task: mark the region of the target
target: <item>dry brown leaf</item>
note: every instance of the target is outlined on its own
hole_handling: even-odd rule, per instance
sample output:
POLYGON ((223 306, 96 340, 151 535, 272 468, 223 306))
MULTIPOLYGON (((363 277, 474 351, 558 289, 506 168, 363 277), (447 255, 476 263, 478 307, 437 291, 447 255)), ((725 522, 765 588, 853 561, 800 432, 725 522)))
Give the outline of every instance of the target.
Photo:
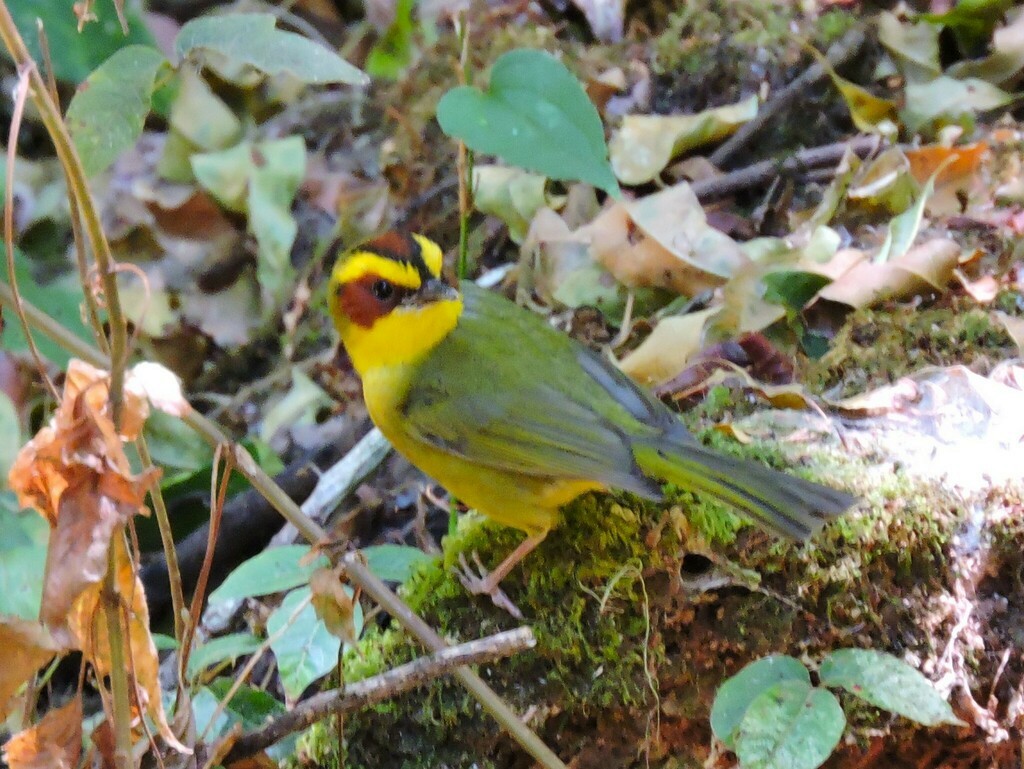
POLYGON ((40 617, 61 639, 66 641, 63 628, 69 611, 85 590, 91 586, 98 586, 106 571, 109 545, 114 532, 126 523, 129 517, 140 509, 145 490, 132 487, 130 482, 112 473, 106 476, 81 471, 74 482, 62 493, 55 527, 51 530, 45 573, 40 617), (118 496, 128 496, 137 493, 133 501, 118 500, 118 496))
POLYGON ((637 227, 679 259, 701 271, 720 278, 728 278, 749 261, 739 245, 725 234, 710 226, 704 210, 688 182, 681 182, 662 191, 625 204, 628 214, 637 227))
POLYGON ((624 357, 619 367, 633 379, 648 387, 660 385, 678 374, 685 366, 692 355, 701 348, 704 327, 708 319, 718 312, 718 308, 711 308, 685 315, 663 318, 640 346, 624 357))
POLYGON ((309 582, 312 594, 311 602, 317 615, 331 633, 346 643, 353 644, 357 641, 354 616, 355 602, 342 583, 343 566, 332 568, 320 568, 313 572, 309 582))
POLYGON ((655 239, 636 231, 626 206, 617 202, 601 214, 588 225, 577 230, 576 234, 590 243, 593 257, 622 284, 633 288, 648 287, 664 288, 680 295, 693 295, 723 283, 721 278, 692 266, 679 258, 655 239))
POLYGON ((987 304, 993 301, 1001 288, 996 278, 990 275, 983 276, 977 280, 972 280, 959 269, 955 269, 953 272, 954 277, 960 282, 966 292, 976 301, 981 304, 987 304))
POLYGON ((935 239, 915 247, 899 258, 880 264, 870 262, 865 259, 853 265, 820 292, 820 298, 841 303, 857 308, 866 307, 891 298, 904 298, 927 292, 943 291, 951 278, 960 253, 960 247, 951 240, 935 239))
POLYGON ((984 142, 978 142, 973 144, 955 147, 934 144, 904 150, 904 154, 909 162, 911 173, 919 183, 924 184, 938 168, 942 167, 935 181, 936 189, 948 184, 964 184, 973 178, 988 150, 988 145, 984 142), (951 156, 953 160, 944 165, 951 156))
POLYGON ((0 667, 0 721, 9 714, 14 697, 22 685, 32 677, 40 667, 48 663, 60 648, 45 629, 37 622, 9 616, 0 617, 0 648, 3 654, 3 663, 0 667))
POLYGON ((60 708, 48 712, 37 724, 14 735, 4 746, 4 760, 9 769, 75 769, 78 764, 82 746, 82 705, 80 696, 76 696, 60 708))
POLYGON ((723 368, 733 370, 738 368, 748 372, 753 379, 771 385, 791 384, 794 377, 794 362, 782 353, 761 333, 745 333, 736 338, 714 344, 701 350, 689 360, 687 366, 677 375, 654 390, 658 397, 669 397, 678 401, 707 390, 706 383, 714 372, 723 368))
POLYGON ((109 719, 105 718, 95 727, 90 736, 91 741, 96 750, 100 769, 117 769, 116 758, 116 739, 109 719))
POLYGON ((920 185, 926 183, 935 171, 941 168, 935 180, 933 193, 927 202, 926 209, 931 216, 960 214, 962 208, 960 196, 968 192, 979 183, 978 170, 989 149, 986 142, 978 142, 970 145, 955 147, 940 145, 929 145, 914 149, 905 150, 911 173, 920 185))
MULTIPOLYGON (((149 630, 149 614, 143 587, 121 536, 113 539, 117 590, 124 608, 121 614, 122 635, 128 641, 128 669, 133 705, 138 712, 144 712, 152 719, 160 734, 168 744, 184 754, 192 752, 179 742, 168 725, 162 703, 158 673, 159 663, 156 648, 149 630)), ((102 603, 102 585, 98 582, 80 594, 68 616, 69 630, 76 644, 101 678, 111 673, 110 645, 107 624, 102 603)))
POLYGON ((63 640, 64 617, 80 593, 104 575, 110 536, 134 514, 145 511, 144 498, 159 471, 134 475, 122 442, 137 437, 149 412, 146 376, 130 377, 124 391, 121 434, 115 429, 110 412, 108 373, 75 359, 69 363, 62 400, 48 426, 41 429, 19 454, 7 477, 22 506, 35 508, 52 526, 44 583, 41 619, 63 640))

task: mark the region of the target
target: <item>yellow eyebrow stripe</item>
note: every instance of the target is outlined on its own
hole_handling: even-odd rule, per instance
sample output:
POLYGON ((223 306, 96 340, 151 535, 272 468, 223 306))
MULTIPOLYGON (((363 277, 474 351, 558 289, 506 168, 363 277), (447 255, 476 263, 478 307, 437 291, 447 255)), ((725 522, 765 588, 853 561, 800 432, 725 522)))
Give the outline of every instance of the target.
POLYGON ((443 266, 443 254, 440 248, 437 244, 425 237, 414 233, 413 237, 420 246, 421 254, 424 263, 431 275, 438 278, 441 274, 443 266))
POLYGON ((355 281, 369 274, 373 274, 379 277, 406 288, 417 289, 421 286, 421 279, 419 273, 412 265, 395 261, 370 252, 362 251, 356 251, 336 266, 332 277, 335 284, 341 285, 355 281))

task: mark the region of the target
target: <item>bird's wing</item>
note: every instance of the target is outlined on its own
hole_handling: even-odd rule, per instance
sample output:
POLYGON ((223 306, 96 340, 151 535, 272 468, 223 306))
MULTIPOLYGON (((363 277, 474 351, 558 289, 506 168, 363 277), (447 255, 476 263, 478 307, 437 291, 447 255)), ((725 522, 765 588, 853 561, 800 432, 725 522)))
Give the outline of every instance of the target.
POLYGON ((633 456, 633 440, 683 429, 671 413, 607 362, 547 325, 543 320, 497 296, 468 285, 464 287, 465 309, 457 327, 417 371, 402 408, 406 429, 416 437, 450 453, 483 465, 532 476, 590 480, 656 497, 660 490, 638 469, 633 456))

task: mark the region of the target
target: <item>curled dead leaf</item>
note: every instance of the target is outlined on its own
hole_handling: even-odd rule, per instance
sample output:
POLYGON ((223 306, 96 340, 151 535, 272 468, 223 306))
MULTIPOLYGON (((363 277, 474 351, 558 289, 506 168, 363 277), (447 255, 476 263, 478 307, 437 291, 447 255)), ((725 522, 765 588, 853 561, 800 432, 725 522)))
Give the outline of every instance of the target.
POLYGON ((960 254, 960 247, 951 240, 935 239, 912 248, 901 256, 885 263, 872 263, 865 258, 848 269, 820 292, 820 298, 841 303, 857 308, 870 306, 887 299, 903 298, 933 291, 942 292, 952 277, 960 254))
POLYGON ((321 568, 314 571, 310 578, 310 586, 312 594, 311 601, 316 614, 332 634, 347 644, 356 644, 355 603, 349 590, 342 582, 344 570, 343 565, 332 568, 321 568))
POLYGON ((694 295, 722 283, 721 279, 682 260, 657 240, 636 230, 626 207, 621 204, 614 204, 590 223, 576 231, 577 235, 589 244, 593 258, 614 276, 616 281, 631 288, 652 287, 663 288, 681 295, 694 295))
MULTIPOLYGON (((127 659, 132 705, 137 711, 148 715, 167 744, 182 753, 188 754, 192 751, 182 744, 170 729, 163 707, 159 682, 159 663, 156 648, 149 629, 149 613, 144 590, 122 536, 113 539, 117 591, 122 603, 120 615, 122 635, 127 641, 127 659)), ((97 581, 79 595, 68 615, 68 626, 73 641, 101 677, 109 675, 112 668, 109 636, 102 601, 102 585, 97 581)))
POLYGON ((23 448, 9 471, 8 482, 22 506, 35 508, 50 523, 51 531, 44 582, 41 618, 62 639, 65 615, 82 591, 103 578, 111 535, 135 513, 145 513, 144 497, 159 473, 155 469, 135 476, 122 443, 137 437, 148 414, 149 403, 144 391, 131 385, 124 389, 121 431, 114 427, 109 399, 109 374, 75 359, 69 363, 62 400, 50 422, 23 448))
POLYGON ((43 626, 37 622, 9 616, 0 617, 0 647, 3 651, 3 664, 0 668, 0 719, 6 718, 10 711, 14 697, 22 685, 34 675, 38 669, 49 662, 60 648, 43 626))
POLYGON ((75 769, 78 764, 82 746, 82 705, 80 696, 76 696, 63 706, 48 712, 37 724, 14 735, 4 746, 3 755, 6 765, 12 769, 75 769))
POLYGON ((675 158, 687 151, 725 138, 756 116, 758 109, 758 98, 753 96, 741 102, 710 109, 697 114, 671 116, 649 115, 628 115, 624 117, 621 128, 614 134, 609 143, 610 160, 613 170, 620 181, 628 185, 638 185, 651 181, 675 158))
POLYGON ((986 275, 976 280, 972 280, 959 269, 953 269, 953 275, 971 297, 980 304, 987 304, 993 301, 996 297, 1000 289, 1000 285, 996 278, 990 275, 986 275))
POLYGON ((717 308, 711 308, 685 315, 663 318, 640 346, 624 357, 620 364, 621 369, 635 380, 648 387, 659 385, 676 375, 682 369, 693 354, 701 347, 704 327, 708 319, 717 312, 717 308))

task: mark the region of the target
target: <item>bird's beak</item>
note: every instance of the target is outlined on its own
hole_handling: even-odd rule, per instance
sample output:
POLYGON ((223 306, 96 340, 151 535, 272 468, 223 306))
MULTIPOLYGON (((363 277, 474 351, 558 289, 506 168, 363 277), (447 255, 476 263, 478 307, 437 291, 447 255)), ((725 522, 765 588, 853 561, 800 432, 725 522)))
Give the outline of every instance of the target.
POLYGON ((449 301, 458 299, 459 295, 457 290, 440 278, 431 278, 424 283, 419 290, 410 297, 413 303, 420 305, 426 304, 438 301, 449 301))

